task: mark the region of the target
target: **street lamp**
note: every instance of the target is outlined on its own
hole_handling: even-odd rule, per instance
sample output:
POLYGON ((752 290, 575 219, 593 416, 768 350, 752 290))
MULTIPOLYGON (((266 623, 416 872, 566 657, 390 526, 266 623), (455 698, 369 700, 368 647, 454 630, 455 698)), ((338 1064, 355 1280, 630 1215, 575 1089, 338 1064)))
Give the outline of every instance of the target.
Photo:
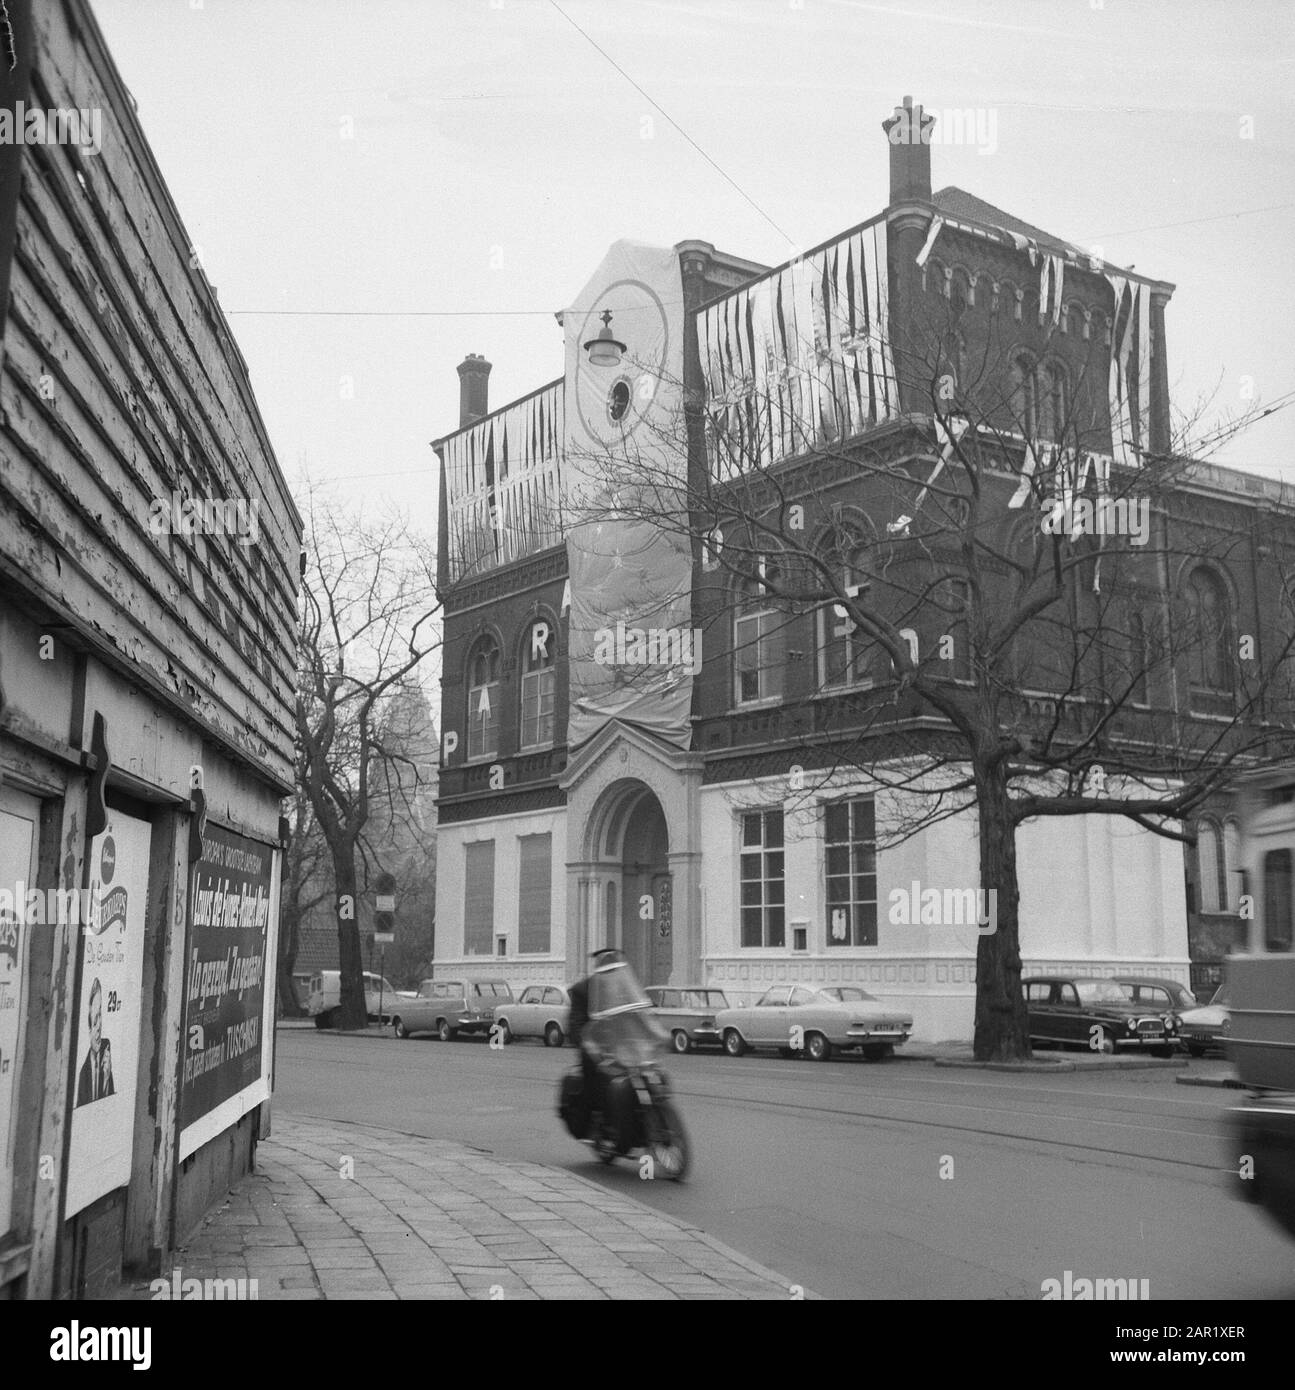
POLYGON ((583 346, 587 353, 590 364, 597 367, 613 367, 618 366, 626 349, 625 345, 613 336, 611 325, 612 315, 611 310, 604 310, 602 315, 603 327, 595 338, 585 342, 583 346))

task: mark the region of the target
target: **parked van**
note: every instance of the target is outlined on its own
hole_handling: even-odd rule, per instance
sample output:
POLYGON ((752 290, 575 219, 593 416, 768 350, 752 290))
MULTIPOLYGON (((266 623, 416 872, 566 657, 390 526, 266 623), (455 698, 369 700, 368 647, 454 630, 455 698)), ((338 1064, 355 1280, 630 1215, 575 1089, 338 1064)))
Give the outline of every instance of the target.
MULTIPOLYGON (((335 969, 316 972, 311 978, 307 1011, 313 1016, 317 1028, 326 1029, 335 1026, 337 1011, 340 1004, 340 971, 335 969)), ((376 974, 363 972, 366 1015, 370 1021, 388 1022, 400 998, 409 996, 397 992, 390 982, 376 974)))

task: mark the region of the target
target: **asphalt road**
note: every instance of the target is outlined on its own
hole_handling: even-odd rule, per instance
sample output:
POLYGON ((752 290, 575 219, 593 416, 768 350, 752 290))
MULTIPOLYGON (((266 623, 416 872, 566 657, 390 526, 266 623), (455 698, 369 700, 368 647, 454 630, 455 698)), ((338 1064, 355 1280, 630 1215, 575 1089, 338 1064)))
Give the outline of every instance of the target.
POLYGON ((1039 1298, 1045 1278, 1148 1278, 1151 1298, 1295 1299, 1295 1242, 1230 1190, 1236 1155, 1226 1140, 1222 1114, 1239 1092, 1179 1086, 1165 1070, 1045 1076, 938 1068, 926 1061, 899 1058, 878 1064, 696 1054, 670 1058, 667 1065, 693 1145, 693 1170, 686 1184, 642 1181, 627 1162, 604 1168, 566 1133, 554 1110, 558 1078, 575 1053, 528 1042, 492 1050, 483 1040, 379 1039, 279 1030, 275 1105, 295 1115, 378 1124, 415 1135, 456 1140, 504 1156, 569 1168, 688 1221, 809 1289, 831 1298, 1039 1298))

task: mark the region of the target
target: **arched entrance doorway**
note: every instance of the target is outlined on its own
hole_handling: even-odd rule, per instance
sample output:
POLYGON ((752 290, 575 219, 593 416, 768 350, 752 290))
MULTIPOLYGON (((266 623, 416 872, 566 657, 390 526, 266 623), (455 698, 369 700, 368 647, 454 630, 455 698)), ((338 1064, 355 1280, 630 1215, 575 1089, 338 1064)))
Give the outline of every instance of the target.
POLYGON ((589 952, 607 944, 627 950, 645 984, 678 985, 705 979, 703 966, 700 822, 701 755, 674 747, 641 729, 613 721, 573 755, 559 783, 567 798, 567 901, 566 962, 571 979, 586 972, 589 952))
POLYGON ((669 839, 665 815, 654 793, 645 789, 626 818, 621 848, 621 946, 643 984, 668 982, 670 976, 671 954, 671 893, 668 857, 669 839))
POLYGON ((645 984, 669 982, 673 960, 673 884, 669 859, 670 848, 668 822, 658 797, 645 783, 628 778, 607 789, 593 821, 593 855, 602 883, 600 919, 590 950, 605 944, 623 949, 640 980, 645 984))

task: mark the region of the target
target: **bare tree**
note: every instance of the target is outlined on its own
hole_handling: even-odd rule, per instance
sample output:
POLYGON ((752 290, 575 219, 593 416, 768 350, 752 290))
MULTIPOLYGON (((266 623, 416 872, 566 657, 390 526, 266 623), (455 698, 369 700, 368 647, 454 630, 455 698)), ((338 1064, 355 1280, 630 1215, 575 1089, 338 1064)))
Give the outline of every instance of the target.
POLYGON ((394 769, 414 764, 410 754, 390 741, 394 712, 419 666, 440 644, 433 561, 427 544, 394 515, 374 522, 340 512, 315 490, 307 500, 306 550, 299 634, 299 696, 296 713, 303 790, 327 848, 332 870, 341 980, 338 1026, 362 1029, 366 1023, 359 928, 360 887, 367 884, 374 853, 364 838, 375 812, 375 788, 391 803, 416 781, 394 769))
POLYGON ((332 898, 330 876, 327 870, 327 849, 305 789, 304 768, 299 745, 296 783, 289 805, 290 843, 284 858, 277 986, 279 1013, 285 1017, 298 1017, 305 1013, 297 999, 293 978, 303 927, 321 904, 332 898))
POLYGON ((377 742, 385 753, 372 776, 370 820, 361 837, 360 850, 367 880, 385 869, 396 879, 395 909, 396 941, 382 954, 383 971, 399 986, 415 985, 429 972, 434 954, 436 859, 436 799, 439 748, 437 732, 425 690, 412 679, 402 682, 386 702, 377 742))

